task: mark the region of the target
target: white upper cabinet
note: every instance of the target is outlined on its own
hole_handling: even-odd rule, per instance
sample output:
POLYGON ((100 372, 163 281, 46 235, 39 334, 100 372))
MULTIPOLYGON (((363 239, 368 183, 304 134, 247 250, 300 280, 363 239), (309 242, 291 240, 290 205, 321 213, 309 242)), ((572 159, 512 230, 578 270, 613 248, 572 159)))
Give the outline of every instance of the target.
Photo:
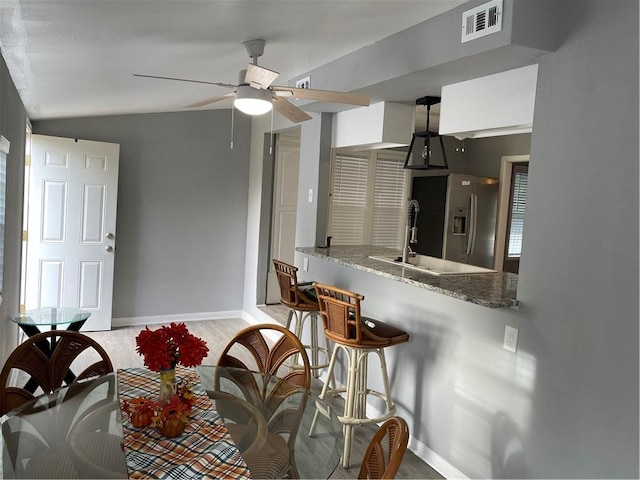
POLYGON ((439 134, 444 135, 452 135, 458 138, 475 138, 532 132, 538 68, 536 64, 441 87, 442 88, 440 112, 439 134))
POLYGON ((358 108, 337 113, 334 119, 332 148, 351 148, 359 150, 384 149, 409 145, 414 131, 414 106, 391 102, 379 102, 366 107, 358 108))

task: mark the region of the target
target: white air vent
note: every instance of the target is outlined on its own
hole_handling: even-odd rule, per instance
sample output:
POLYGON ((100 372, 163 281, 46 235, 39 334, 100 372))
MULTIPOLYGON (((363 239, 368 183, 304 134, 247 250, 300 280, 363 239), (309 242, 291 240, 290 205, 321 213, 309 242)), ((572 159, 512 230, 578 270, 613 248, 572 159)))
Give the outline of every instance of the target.
POLYGON ((494 0, 464 12, 462 16, 462 43, 500 31, 502 27, 502 16, 503 0, 494 0))

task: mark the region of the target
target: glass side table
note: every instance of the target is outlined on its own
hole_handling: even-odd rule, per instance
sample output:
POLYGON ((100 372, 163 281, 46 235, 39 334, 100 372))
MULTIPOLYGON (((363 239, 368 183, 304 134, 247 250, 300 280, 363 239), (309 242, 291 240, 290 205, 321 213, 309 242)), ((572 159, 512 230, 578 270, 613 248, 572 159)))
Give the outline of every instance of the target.
MULTIPOLYGON (((28 337, 32 337, 42 332, 41 327, 50 327, 50 330, 57 330, 58 325, 67 325, 66 330, 75 331, 79 331, 82 326, 90 316, 91 312, 75 308, 46 307, 32 310, 28 310, 18 316, 9 319, 20 327, 28 337)), ((57 342, 55 337, 51 337, 50 341, 45 340, 35 343, 41 351, 50 358, 55 350, 57 342)), ((30 379, 24 387, 24 388, 33 393, 37 387, 37 383, 30 379)), ((75 380, 75 376, 70 369, 64 381, 68 384, 75 380)))
POLYGON ((75 308, 46 307, 27 311, 10 319, 15 323, 30 337, 42 332, 39 327, 51 327, 51 330, 56 330, 58 325, 68 325, 67 330, 78 331, 90 316, 91 312, 75 308))

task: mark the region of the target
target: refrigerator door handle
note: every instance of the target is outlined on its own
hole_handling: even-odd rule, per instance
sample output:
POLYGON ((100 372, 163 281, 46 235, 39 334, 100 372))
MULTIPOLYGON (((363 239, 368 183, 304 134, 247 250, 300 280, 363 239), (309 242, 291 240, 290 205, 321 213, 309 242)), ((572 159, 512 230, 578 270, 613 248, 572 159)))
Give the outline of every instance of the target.
POLYGON ((477 221, 477 195, 471 193, 470 200, 470 227, 467 245, 466 254, 471 255, 474 249, 476 237, 477 221))

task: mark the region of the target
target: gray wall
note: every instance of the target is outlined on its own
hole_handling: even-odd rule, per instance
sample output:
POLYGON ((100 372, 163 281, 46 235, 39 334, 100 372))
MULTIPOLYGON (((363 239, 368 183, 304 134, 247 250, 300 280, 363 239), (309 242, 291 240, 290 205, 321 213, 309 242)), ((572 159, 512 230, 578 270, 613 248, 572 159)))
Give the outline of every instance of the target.
MULTIPOLYGON (((519 310, 485 308, 313 258, 305 277, 346 287, 365 294, 364 313, 401 326, 411 332, 411 343, 390 349, 390 370, 400 414, 408 419, 415 448, 428 447, 422 458, 441 459, 470 477, 601 478, 639 478, 639 367, 638 188, 639 166, 638 1, 557 1, 558 51, 540 56, 534 125, 531 141, 526 231, 518 285, 519 310), (518 353, 512 354, 502 348, 505 324, 519 328, 518 353)), ((302 264, 302 255, 296 254, 296 265, 302 264)))
POLYGON ((250 119, 244 115, 236 115, 234 150, 230 150, 230 115, 228 110, 116 116, 42 121, 33 122, 34 133, 120 143, 120 159, 113 312, 113 317, 138 317, 190 313, 236 311, 242 308, 248 188, 249 144, 241 139, 250 137, 250 119))
POLYGON ((3 266, 4 272, 4 281, 2 294, 3 300, 0 306, 0 364, 3 364, 10 351, 15 347, 17 340, 16 326, 7 320, 11 317, 17 315, 19 308, 19 292, 23 194, 25 131, 27 119, 26 112, 6 67, 4 60, 0 54, 0 134, 10 141, 10 152, 7 158, 6 221, 5 229, 3 266))
POLYGON ((530 150, 531 134, 519 134, 513 135, 493 137, 478 139, 465 140, 465 173, 480 176, 489 176, 498 178, 500 176, 501 156, 522 155, 530 154, 530 150))
POLYGON ((540 476, 565 476, 638 477, 638 384, 639 294, 638 265, 639 88, 638 79, 638 1, 604 1, 562 2, 559 12, 559 51, 541 58, 529 171, 529 193, 525 223, 534 236, 525 233, 519 292, 531 326, 530 350, 538 360, 535 391, 533 397, 529 454, 540 476))
MULTIPOLYGON (((526 221, 528 230, 537 233, 526 236, 519 285, 520 311, 489 309, 357 272, 349 268, 313 260, 305 277, 350 286, 366 295, 365 312, 409 329, 412 343, 390 350, 390 367, 400 414, 409 419, 412 436, 459 470, 472 477, 527 476, 542 478, 638 478, 638 335, 638 2, 559 1, 558 50, 541 58, 534 127, 531 143, 530 190, 526 221), (501 349, 506 323, 521 330, 517 355, 501 349), (509 466, 499 454, 510 439, 514 447, 509 466)), ((142 125, 88 119, 49 123, 53 127, 74 123, 78 130, 66 134, 119 143, 135 153, 121 156, 121 190, 126 189, 129 200, 118 205, 145 225, 166 226, 161 212, 135 193, 136 184, 153 199, 166 181, 136 167, 144 151, 167 138, 154 136, 142 125), (124 165, 136 181, 126 187, 124 165), (143 205, 149 214, 135 211, 143 205), (93 127, 85 132, 84 122, 93 127)), ((23 143, 24 112, 1 63, 0 68, 0 132, 12 141, 9 169, 9 225, 6 233, 5 300, 0 307, 1 321, 17 309, 22 170, 22 153, 13 149, 23 143)), ((118 254, 123 250, 122 237, 129 229, 135 265, 116 265, 116 280, 131 283, 143 299, 145 292, 162 303, 182 300, 192 282, 187 274, 177 291, 156 292, 150 270, 167 251, 154 247, 155 230, 141 234, 131 220, 118 228, 118 254), (130 272, 135 279, 120 278, 130 272)), ((254 313, 256 247, 249 248, 245 276, 254 287, 245 288, 245 310, 254 313)), ((196 143, 158 160, 163 167, 184 160, 184 153, 216 134, 213 128, 199 134, 196 143)), ((203 217, 226 216, 221 210, 234 207, 232 201, 210 205, 203 217)), ((135 299, 119 315, 146 315, 147 299, 140 306, 135 299)), ((260 222, 254 192, 250 191, 249 229, 260 222)), ((207 258, 225 267, 230 264, 213 245, 207 258)), ((228 135, 223 133, 212 152, 226 152, 228 135)), ((236 176, 247 202, 247 173, 236 176)), ((443 52, 423 48, 426 43, 411 43, 425 55, 443 52)), ((367 78, 356 66, 342 72, 361 78, 367 78)), ((315 242, 315 220, 304 237, 315 242)), ((228 232, 237 242, 245 227, 228 232)), ((184 187, 183 172, 170 170, 184 187)), ((379 57, 366 62, 374 73, 379 57)), ((175 276, 173 272, 153 270, 160 276, 175 276)), ((2 323, 2 339, 5 343, 7 325, 2 323)), ((244 154, 237 168, 247 168, 244 154)), ((218 284, 210 286, 209 295, 215 295, 218 284)), ((242 272, 243 251, 236 271, 242 272)), ((257 170, 253 185, 261 184, 257 170)), ((178 200, 187 214, 193 211, 178 200)), ((183 252, 184 244, 170 251, 183 252)), ((151 122, 154 116, 138 116, 151 122)), ((200 242, 193 248, 203 253, 200 242)), ((189 262, 189 275, 196 268, 189 262)))

